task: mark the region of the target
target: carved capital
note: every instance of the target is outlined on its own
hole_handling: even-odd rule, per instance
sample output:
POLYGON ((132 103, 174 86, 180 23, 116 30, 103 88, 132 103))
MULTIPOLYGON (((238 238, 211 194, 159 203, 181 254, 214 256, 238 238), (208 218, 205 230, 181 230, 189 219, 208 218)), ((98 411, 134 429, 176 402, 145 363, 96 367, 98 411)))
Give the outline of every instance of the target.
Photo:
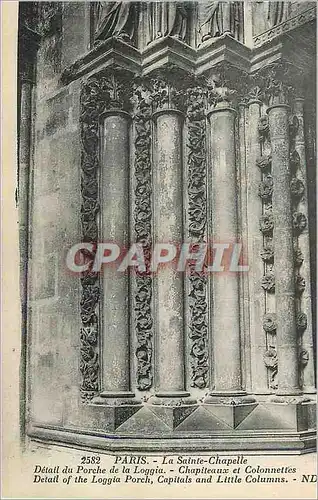
POLYGON ((208 103, 211 109, 212 108, 223 102, 235 107, 238 101, 242 102, 246 100, 247 86, 247 75, 233 66, 227 63, 223 63, 218 65, 205 75, 206 83, 208 90, 208 103))
POLYGON ((256 85, 255 85, 251 87, 250 88, 247 92, 247 98, 249 103, 258 102, 256 103, 261 103, 264 98, 264 89, 260 87, 262 86, 256 85))
POLYGON ((179 111, 185 114, 187 103, 187 90, 194 85, 194 78, 186 72, 179 69, 173 64, 167 64, 164 68, 154 71, 151 75, 149 80, 151 87, 151 96, 153 108, 153 112, 161 111, 165 109, 169 109, 179 111))
POLYGON ((131 75, 121 71, 117 71, 116 73, 112 73, 108 75, 103 76, 100 81, 100 85, 101 97, 105 107, 105 109, 121 109, 127 111, 131 110, 131 94, 132 88, 130 79, 131 75))
POLYGON ((262 72, 262 76, 264 83, 264 93, 268 106, 284 105, 288 105, 291 97, 293 88, 292 84, 294 69, 290 64, 285 63, 282 61, 268 66, 262 72))
POLYGON ((83 111, 81 119, 83 121, 98 117, 105 111, 113 109, 119 109, 127 111, 130 111, 131 107, 131 91, 132 87, 130 79, 130 74, 118 71, 113 71, 106 74, 103 73, 95 77, 90 79, 83 84, 83 90, 81 96, 81 100, 83 107, 83 111))
POLYGON ((237 92, 235 90, 227 88, 228 87, 216 87, 208 90, 208 102, 210 110, 222 103, 229 106, 234 103, 235 106, 235 104, 237 96, 237 92))
POLYGON ((174 109, 178 111, 185 111, 185 97, 184 90, 179 88, 173 83, 164 79, 158 78, 153 78, 151 82, 153 91, 152 94, 153 110, 154 112, 159 111, 166 109, 174 109))

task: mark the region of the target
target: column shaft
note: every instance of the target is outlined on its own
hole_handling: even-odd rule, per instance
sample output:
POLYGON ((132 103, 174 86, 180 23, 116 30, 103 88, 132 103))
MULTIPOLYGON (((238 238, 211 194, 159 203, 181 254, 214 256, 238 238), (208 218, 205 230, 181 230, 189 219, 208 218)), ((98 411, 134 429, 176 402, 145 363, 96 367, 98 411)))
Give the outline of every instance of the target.
MULTIPOLYGON (((182 115, 175 110, 164 110, 156 114, 156 151, 154 173, 154 231, 155 243, 169 242, 179 245, 183 239, 183 170, 182 147, 182 115)), ((189 395, 185 391, 184 368, 184 283, 182 273, 176 271, 170 263, 159 267, 157 273, 154 278, 156 303, 155 320, 156 329, 157 365, 156 369, 157 379, 157 396, 165 397, 173 396, 178 397, 189 395)))
POLYGON ((295 308, 295 278, 293 254, 293 238, 290 189, 290 171, 289 158, 290 154, 289 141, 289 106, 277 104, 268 109, 270 134, 272 153, 272 171, 274 187, 273 196, 274 236, 275 260, 275 282, 277 325, 278 384, 278 394, 299 394, 299 374, 295 308))
POLYGON ((258 193, 261 179, 261 174, 257 164, 257 159, 261 154, 261 149, 258 128, 261 111, 261 102, 258 100, 251 100, 248 104, 248 128, 247 151, 247 197, 248 239, 249 291, 250 317, 251 356, 252 389, 255 394, 263 394, 268 392, 267 381, 267 369, 263 360, 263 356, 266 349, 266 336, 262 324, 262 320, 265 313, 265 293, 261 287, 261 282, 264 272, 264 265, 260 254, 263 247, 263 237, 260 231, 260 219, 263 213, 261 200, 258 193))
MULTIPOLYGON (((101 175, 100 183, 101 187, 101 236, 103 242, 112 242, 117 244, 123 249, 127 249, 129 244, 129 114, 119 111, 110 111, 105 114, 102 131, 101 175)), ((129 277, 127 272, 123 273, 117 271, 115 266, 105 264, 102 271, 102 372, 102 396, 112 397, 130 395, 130 359, 129 296, 129 277)))
POLYGON ((33 85, 31 81, 22 77, 21 82, 20 111, 20 120, 18 156, 18 202, 19 224, 20 276, 19 274, 21 309, 21 346, 20 379, 20 431, 23 442, 25 438, 25 424, 27 384, 26 368, 27 364, 27 347, 28 337, 27 332, 28 312, 28 273, 29 251, 29 206, 30 184, 31 155, 32 133, 32 89, 33 85))
MULTIPOLYGON (((28 253, 28 215, 30 166, 31 150, 31 131, 32 121, 31 117, 32 107, 32 84, 31 80, 27 80, 22 79, 21 87, 20 110, 19 148, 19 180, 18 189, 19 211, 19 234, 20 256, 20 289, 22 305, 26 305, 27 295, 27 275, 28 253)), ((22 314, 26 314, 25 310, 22 314)))
MULTIPOLYGON (((209 215, 213 243, 232 243, 237 241, 237 182, 235 148, 235 111, 224 103, 220 103, 209 115, 211 127, 212 201, 209 215)), ((212 318, 212 330, 214 366, 214 393, 233 394, 242 393, 240 343, 239 277, 237 273, 225 272, 214 273, 212 287, 212 301, 213 305, 212 318)))
MULTIPOLYGON (((305 313, 307 317, 307 327, 302 336, 302 347, 308 351, 309 357, 307 365, 304 367, 303 378, 303 392, 315 392, 314 362, 313 339, 312 304, 311 295, 310 251, 309 229, 308 225, 299 236, 298 241, 300 249, 303 255, 303 262, 301 266, 301 274, 304 278, 306 283, 306 288, 301 297, 301 312, 305 313)), ((299 125, 295 138, 295 148, 299 155, 300 159, 300 163, 298 172, 298 176, 302 181, 305 187, 305 193, 299 204, 299 211, 305 214, 308 222, 308 201, 307 178, 307 170, 304 131, 304 99, 295 99, 294 112, 298 119, 299 125)))
MULTIPOLYGON (((239 154, 239 160, 238 164, 239 174, 239 181, 238 212, 239 216, 238 231, 243 247, 244 257, 248 255, 247 251, 248 247, 248 230, 247 207, 247 169, 246 171, 247 149, 246 145, 247 137, 247 125, 248 111, 245 103, 241 102, 238 105, 238 130, 237 134, 239 154)), ((244 272, 240 277, 240 314, 241 318, 240 325, 240 331, 243 333, 241 347, 241 364, 246 368, 244 373, 242 370, 242 383, 246 390, 251 391, 251 353, 250 340, 249 317, 249 306, 250 308, 248 273, 244 272)))

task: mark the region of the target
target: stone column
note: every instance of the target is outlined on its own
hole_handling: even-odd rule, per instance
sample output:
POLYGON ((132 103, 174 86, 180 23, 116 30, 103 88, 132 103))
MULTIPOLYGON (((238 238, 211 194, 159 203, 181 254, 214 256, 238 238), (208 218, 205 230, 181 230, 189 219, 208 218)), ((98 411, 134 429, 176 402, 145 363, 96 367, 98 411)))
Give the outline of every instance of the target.
MULTIPOLYGON (((19 226, 19 249, 20 253, 19 258, 19 275, 21 310, 21 351, 20 374, 20 431, 22 440, 24 443, 25 433, 25 420, 27 395, 27 385, 26 368, 27 364, 28 324, 28 274, 29 252, 29 218, 30 196, 30 187, 32 180, 31 174, 32 162, 32 139, 33 127, 32 123, 33 101, 34 69, 34 65, 40 37, 26 26, 20 24, 19 29, 18 61, 20 101, 18 147, 18 190, 17 194, 18 202, 19 226)), ((19 6, 20 10, 20 22, 23 18, 22 11, 28 9, 28 5, 24 4, 19 6)))
MULTIPOLYGON (((100 180, 101 220, 101 240, 118 244, 121 249, 127 249, 129 245, 129 141, 130 115, 124 111, 115 109, 105 112, 102 117, 101 126, 101 176, 100 180)), ((130 377, 130 334, 129 277, 127 273, 117 272, 117 267, 107 264, 102 267, 102 340, 102 386, 101 398, 131 398, 135 395, 131 392, 130 377)))
MULTIPOLYGON (((246 164, 247 156, 246 139, 247 141, 247 129, 248 110, 244 101, 238 101, 238 127, 237 131, 238 155, 238 183, 239 187, 238 204, 238 230, 239 238, 242 244, 244 261, 248 255, 248 235, 247 212, 247 197, 248 181, 246 164)), ((248 280, 249 276, 249 272, 243 272, 240 277, 240 295, 241 299, 240 320, 240 329, 242 333, 241 352, 241 364, 245 366, 245 372, 242 370, 242 383, 246 390, 251 391, 251 346, 250 348, 249 311, 250 304, 249 297, 249 284, 248 280)))
POLYGON ((299 374, 295 303, 295 277, 293 251, 293 238, 290 185, 290 167, 289 160, 290 156, 289 137, 289 108, 283 98, 281 103, 277 98, 275 103, 268 108, 269 128, 272 152, 272 173, 274 186, 273 195, 274 240, 275 256, 275 283, 277 326, 278 383, 277 394, 286 395, 295 395, 300 393, 299 384, 299 374))
MULTIPOLYGON (((208 114, 210 125, 211 166, 212 170, 211 189, 211 206, 209 212, 209 226, 212 242, 232 244, 237 241, 237 180, 235 146, 235 111, 226 100, 217 104, 208 114)), ((232 396, 246 394, 242 389, 240 343, 240 316, 239 293, 239 274, 226 271, 213 274, 211 295, 212 299, 212 328, 214 387, 205 402, 214 402, 216 396, 232 396)))
MULTIPOLYGON (((184 323, 184 280, 183 273, 176 270, 171 262, 163 266, 159 266, 154 278, 155 311, 156 363, 156 395, 149 400, 154 404, 163 404, 168 405, 179 404, 184 400, 188 403, 193 400, 187 399, 191 395, 185 390, 184 323)), ((183 137, 183 123, 184 117, 182 113, 167 103, 168 107, 156 111, 153 116, 155 123, 155 150, 153 176, 154 221, 154 243, 171 243, 179 245, 183 240, 183 137)), ((171 90, 168 86, 167 91, 170 95, 171 90)))
POLYGON ((258 127, 261 114, 261 102, 257 97, 257 88, 251 94, 248 104, 247 155, 247 203, 248 239, 249 291, 250 325, 251 349, 251 367, 252 389, 253 393, 260 394, 268 393, 267 380, 267 369, 263 360, 263 356, 266 349, 266 337, 263 327, 262 322, 265 311, 265 293, 261 287, 261 282, 264 272, 264 265, 260 254, 263 247, 263 237, 260 231, 259 222, 263 212, 262 207, 262 202, 259 196, 259 185, 261 181, 261 173, 257 165, 257 160, 261 155, 261 148, 258 127))
POLYGON ((29 179, 30 169, 31 147, 32 121, 31 117, 32 107, 32 92, 33 84, 30 76, 23 74, 21 78, 20 111, 19 146, 19 182, 18 189, 19 211, 19 230, 20 252, 21 291, 21 297, 26 297, 27 291, 27 274, 28 252, 28 214, 29 192, 29 179))
MULTIPOLYGON (((307 327, 302 334, 302 347, 308 352, 309 356, 308 362, 303 370, 303 391, 306 393, 315 393, 314 359, 313 342, 313 330, 312 313, 311 290, 310 254, 309 229, 308 224, 298 237, 298 242, 303 258, 303 262, 301 266, 301 273, 306 283, 306 287, 301 297, 301 312, 306 313, 307 323, 307 327)), ((299 125, 295 137, 295 147, 300 159, 300 164, 298 169, 297 176, 303 183, 305 190, 304 194, 299 203, 299 211, 306 215, 308 222, 308 201, 307 178, 307 170, 304 131, 304 98, 296 98, 294 102, 294 111, 295 115, 298 119, 299 125)))

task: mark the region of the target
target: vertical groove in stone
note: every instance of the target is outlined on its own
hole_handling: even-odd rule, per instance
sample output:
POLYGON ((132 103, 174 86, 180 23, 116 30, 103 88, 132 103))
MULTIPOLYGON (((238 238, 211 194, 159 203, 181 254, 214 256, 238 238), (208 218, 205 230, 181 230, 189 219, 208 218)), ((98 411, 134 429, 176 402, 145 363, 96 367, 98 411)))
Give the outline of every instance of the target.
POLYGON ((313 329, 312 314, 311 291, 310 258, 310 250, 308 220, 308 207, 307 172, 304 129, 304 99, 300 98, 296 98, 294 102, 294 110, 296 122, 296 126, 294 131, 293 144, 297 159, 299 158, 299 164, 293 164, 294 170, 292 173, 291 188, 295 209, 304 214, 307 219, 307 225, 296 236, 296 246, 294 249, 294 262, 299 274, 305 279, 306 287, 302 294, 298 297, 297 304, 297 331, 299 338, 299 346, 301 347, 299 359, 300 365, 300 381, 303 391, 309 393, 315 392, 314 362, 313 341, 312 331, 313 329))
POLYGON ((293 236, 290 189, 290 172, 289 157, 290 153, 289 138, 289 107, 285 104, 276 104, 268 109, 270 137, 272 150, 272 171, 274 184, 273 199, 274 234, 275 258, 275 283, 277 326, 278 385, 278 394, 299 394, 299 374, 295 306, 295 287, 293 245, 293 236))
POLYGON ((137 106, 136 112, 134 116, 135 136, 135 189, 134 226, 136 242, 143 246, 145 260, 148 272, 142 273, 136 271, 135 283, 136 287, 134 299, 135 319, 137 369, 136 376, 138 390, 147 390, 152 386, 153 378, 153 328, 152 305, 152 278, 149 272, 149 268, 152 240, 152 177, 151 154, 151 117, 152 113, 149 92, 143 85, 137 85, 134 90, 137 106))
MULTIPOLYGON (((100 107, 99 96, 94 91, 98 85, 93 80, 83 85, 81 96, 81 140, 82 144, 81 161, 81 191, 82 199, 81 214, 82 236, 84 242, 90 242, 96 244, 98 240, 98 232, 97 215, 99 211, 98 188, 98 173, 99 163, 98 158, 99 136, 98 111, 100 107)), ((99 365, 98 352, 99 322, 97 309, 100 293, 99 279, 97 273, 87 271, 81 276, 82 294, 80 308, 82 325, 80 335, 80 369, 82 376, 81 393, 84 402, 90 400, 97 394, 99 387, 99 365)))
MULTIPOLYGON (((200 87, 189 88, 188 95, 187 119, 188 131, 188 219, 188 230, 189 240, 193 245, 192 249, 195 253, 195 243, 201 243, 206 241, 206 225, 207 219, 206 196, 206 129, 205 106, 205 91, 200 87)), ((209 363, 207 309, 207 277, 204 271, 196 272, 192 265, 188 279, 189 285, 189 306, 190 320, 189 324, 191 383, 192 387, 205 388, 209 383, 209 363)))

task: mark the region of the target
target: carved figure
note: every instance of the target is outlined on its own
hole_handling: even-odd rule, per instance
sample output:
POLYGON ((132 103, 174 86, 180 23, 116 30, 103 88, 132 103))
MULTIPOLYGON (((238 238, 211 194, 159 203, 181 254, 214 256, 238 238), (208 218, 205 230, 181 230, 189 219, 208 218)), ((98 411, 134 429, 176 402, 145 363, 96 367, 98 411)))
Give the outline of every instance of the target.
POLYGON ((271 28, 285 21, 288 16, 288 2, 280 1, 269 1, 268 3, 267 14, 267 19, 269 26, 267 27, 271 28))
POLYGON ((204 20, 199 29, 201 36, 202 43, 203 42, 211 38, 218 37, 226 33, 229 34, 238 40, 241 40, 243 35, 243 17, 242 2, 227 2, 213 1, 205 6, 204 20))
POLYGON ((148 43, 149 43, 156 39, 167 36, 175 37, 183 41, 186 39, 188 24, 188 12, 187 8, 183 2, 150 2, 148 5, 148 20, 149 36, 148 43))
POLYGON ((96 17, 95 40, 102 41, 114 36, 122 39, 131 43, 135 32, 137 11, 136 8, 136 4, 131 2, 107 2, 103 1, 101 2, 97 2, 96 11, 96 17))

